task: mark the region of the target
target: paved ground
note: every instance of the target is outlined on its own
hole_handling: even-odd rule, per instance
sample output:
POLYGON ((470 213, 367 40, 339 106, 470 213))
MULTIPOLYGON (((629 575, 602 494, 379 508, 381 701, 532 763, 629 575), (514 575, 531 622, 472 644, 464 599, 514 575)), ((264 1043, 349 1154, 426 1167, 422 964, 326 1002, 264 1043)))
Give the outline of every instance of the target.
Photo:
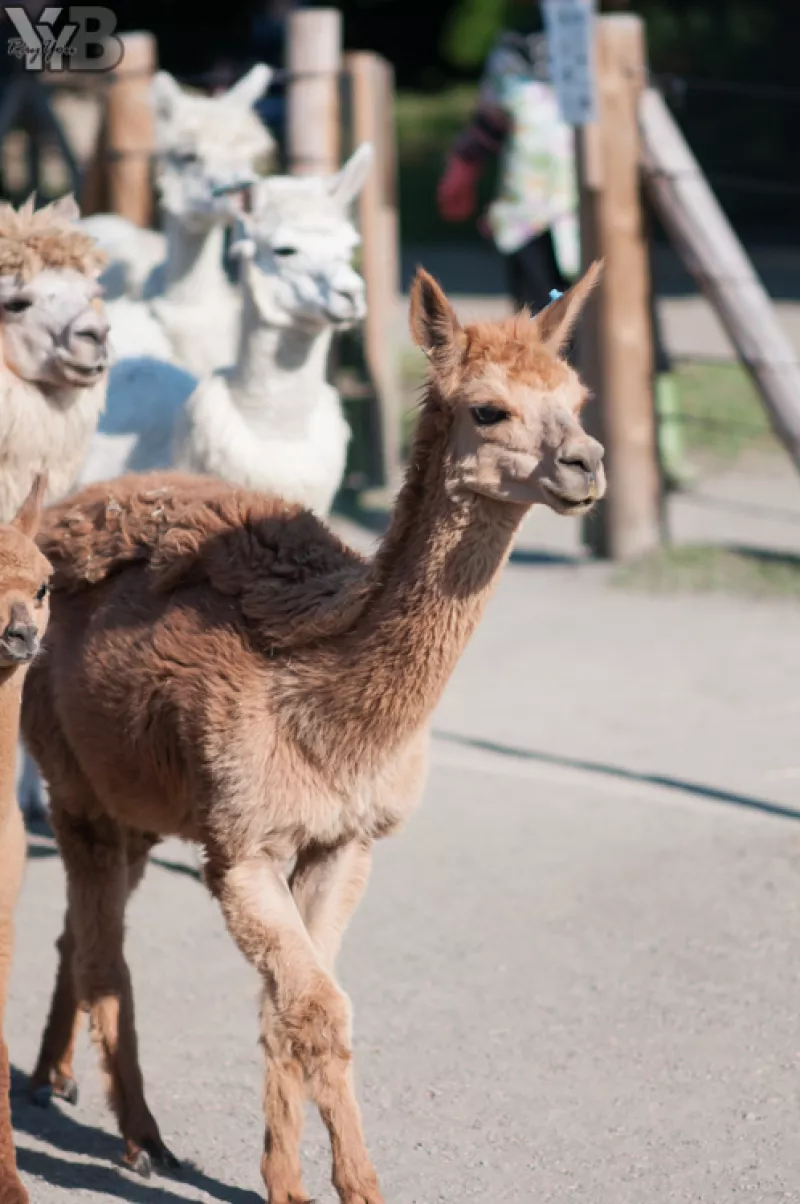
MULTIPOLYGON (((542 515, 530 523, 496 596, 435 717, 434 764, 425 804, 404 834, 380 848, 371 887, 346 939, 340 974, 355 1003, 358 1076, 368 1134, 389 1204, 458 1204, 465 1200, 602 1204, 769 1203, 800 1201, 797 1099, 800 1095, 800 742, 800 613, 795 605, 719 598, 642 597, 609 587, 605 569, 571 560, 575 528, 542 515)), ((81 1104, 42 1112, 15 1098, 21 1165, 36 1204, 119 1199, 155 1204, 184 1199, 245 1204, 258 1199, 260 1061, 256 1038, 257 981, 230 944, 215 908, 192 876, 189 852, 165 845, 132 908, 129 937, 144 1065, 153 1108, 172 1147, 196 1164, 180 1179, 135 1180, 117 1167, 118 1144, 101 1100, 91 1050, 81 1050, 81 1104)), ((13 1061, 22 1071, 31 1067, 47 1004, 63 898, 61 869, 47 838, 35 838, 21 909, 9 1031, 13 1061)), ((333 1204, 321 1127, 311 1124, 305 1146, 309 1187, 322 1203, 333 1204)))

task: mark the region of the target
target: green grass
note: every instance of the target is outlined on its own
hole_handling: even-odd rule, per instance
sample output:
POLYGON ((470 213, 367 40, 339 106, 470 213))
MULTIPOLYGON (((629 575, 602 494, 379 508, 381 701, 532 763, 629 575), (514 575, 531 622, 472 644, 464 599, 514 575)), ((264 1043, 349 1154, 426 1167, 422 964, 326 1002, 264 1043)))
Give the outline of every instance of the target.
POLYGON ((676 365, 675 374, 678 394, 679 418, 686 452, 696 452, 720 459, 736 459, 745 449, 753 447, 764 450, 777 449, 777 443, 771 431, 765 410, 747 374, 740 365, 708 362, 684 362, 676 365))
POLYGON ((686 545, 658 549, 637 561, 617 569, 610 580, 614 586, 648 592, 715 592, 734 593, 750 597, 800 597, 800 557, 747 549, 686 545))

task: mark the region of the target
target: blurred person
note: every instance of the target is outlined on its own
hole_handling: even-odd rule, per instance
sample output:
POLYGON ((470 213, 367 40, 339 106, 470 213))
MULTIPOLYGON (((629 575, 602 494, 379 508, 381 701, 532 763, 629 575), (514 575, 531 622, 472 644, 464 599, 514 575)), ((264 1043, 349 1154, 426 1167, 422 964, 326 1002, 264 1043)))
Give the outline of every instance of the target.
MULTIPOLYGON (((552 289, 563 293, 580 270, 580 249, 577 182, 575 173, 573 128, 563 121, 550 73, 540 0, 507 0, 506 28, 499 34, 487 58, 479 84, 479 97, 471 119, 453 142, 437 191, 437 208, 445 221, 466 221, 476 213, 478 181, 492 158, 500 158, 498 193, 478 222, 481 232, 491 237, 506 264, 508 289, 516 309, 527 308, 536 313, 550 302, 552 289)), ((662 338, 655 298, 651 298, 654 376, 660 458, 666 489, 679 489, 691 483, 695 473, 684 457, 679 394, 670 359, 662 338)), ((608 0, 601 6, 607 10, 628 9, 628 0, 608 0)))
POLYGON ((549 303, 551 290, 564 291, 579 270, 578 200, 574 166, 573 131, 561 118, 557 98, 550 81, 546 39, 542 30, 541 5, 533 0, 510 0, 507 10, 507 27, 500 33, 486 61, 479 85, 479 98, 472 117, 453 143, 437 192, 438 210, 446 221, 466 221, 476 212, 478 179, 492 158, 500 157, 499 192, 478 224, 484 233, 489 233, 506 263, 509 291, 517 309, 528 307, 535 312, 549 303))

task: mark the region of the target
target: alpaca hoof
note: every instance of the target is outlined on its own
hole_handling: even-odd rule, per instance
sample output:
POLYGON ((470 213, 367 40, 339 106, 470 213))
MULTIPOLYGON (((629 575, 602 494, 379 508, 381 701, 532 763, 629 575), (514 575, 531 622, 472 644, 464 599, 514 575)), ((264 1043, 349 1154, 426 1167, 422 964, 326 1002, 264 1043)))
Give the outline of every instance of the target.
POLYGON ((172 1171, 179 1171, 181 1168, 181 1163, 172 1153, 160 1139, 147 1138, 141 1143, 153 1162, 165 1169, 172 1171))
POLYGON ((49 1084, 45 1084, 29 1090, 29 1096, 31 1103, 37 1107, 45 1109, 49 1107, 53 1096, 53 1087, 49 1084))
POLYGON ((72 1106, 78 1105, 79 1091, 77 1082, 71 1077, 60 1075, 56 1075, 51 1090, 53 1096, 62 1100, 72 1106))
POLYGON ((136 1174, 145 1179, 150 1179, 152 1172, 152 1162, 149 1153, 142 1149, 126 1154, 123 1160, 125 1165, 136 1174))

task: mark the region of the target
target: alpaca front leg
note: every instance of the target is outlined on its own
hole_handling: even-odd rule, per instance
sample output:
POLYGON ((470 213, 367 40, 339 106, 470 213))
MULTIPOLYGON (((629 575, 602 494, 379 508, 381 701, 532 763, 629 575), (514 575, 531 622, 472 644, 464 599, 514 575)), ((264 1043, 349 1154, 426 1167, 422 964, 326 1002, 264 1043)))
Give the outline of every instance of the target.
POLYGON ((29 1197, 17 1173, 9 1100, 10 1078, 7 1048, 2 1037, 2 1011, 0 1007, 0 1204, 29 1204, 29 1197))
POLYGON ((231 934, 248 960, 262 975, 265 985, 265 1006, 262 1022, 262 1036, 268 1065, 265 1095, 266 1133, 262 1170, 270 1204, 298 1204, 307 1200, 300 1174, 299 1147, 301 1135, 303 1098, 307 1093, 316 1102, 329 1127, 334 1159, 334 1182, 343 1204, 384 1204, 366 1148, 350 1071, 350 1018, 348 1001, 324 968, 284 877, 275 862, 262 855, 243 861, 223 873, 216 890, 231 934))
POLYGON ((53 1095, 75 1105, 78 1099, 78 1088, 73 1069, 73 1062, 76 1039, 83 1021, 83 1013, 76 993, 73 968, 74 944, 67 918, 63 931, 57 942, 59 960, 55 987, 36 1066, 29 1080, 28 1090, 33 1102, 45 1108, 53 1095))
POLYGON ((372 842, 367 840, 353 840, 334 847, 311 845, 300 852, 291 879, 292 894, 311 938, 324 965, 332 972, 344 931, 366 888, 370 872, 372 855, 372 842))
POLYGON ((25 856, 25 836, 21 813, 13 801, 4 818, 0 820, 0 1204, 28 1204, 28 1196, 17 1173, 9 1100, 10 1080, 8 1054, 3 1035, 3 1026, 13 948, 13 911, 21 883, 25 856))
MULTIPOLYGON (((300 853, 291 880, 292 894, 311 938, 324 965, 332 973, 344 931, 366 888, 372 861, 372 841, 354 840, 334 847, 309 846, 300 853)), ((333 1156, 333 1182, 342 1199, 349 1201, 376 1200, 381 1199, 376 1174, 370 1166, 368 1171, 352 1159, 351 1152, 365 1146, 359 1110, 356 1106, 351 1063, 347 1061, 320 1076, 312 1093, 330 1137, 333 1156), (342 1099, 352 1102, 354 1106, 342 1108, 342 1099)))

